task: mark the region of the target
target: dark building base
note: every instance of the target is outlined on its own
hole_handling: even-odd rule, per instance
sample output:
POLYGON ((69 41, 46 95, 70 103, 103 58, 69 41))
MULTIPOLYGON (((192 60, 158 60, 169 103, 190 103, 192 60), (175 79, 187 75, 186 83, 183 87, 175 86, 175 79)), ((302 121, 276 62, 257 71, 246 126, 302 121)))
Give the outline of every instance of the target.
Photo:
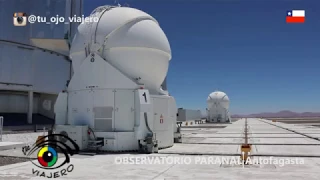
POLYGON ((49 118, 40 114, 33 114, 32 123, 33 124, 28 124, 28 118, 27 113, 0 113, 0 116, 3 116, 3 126, 16 126, 35 125, 53 125, 54 123, 54 119, 49 118))

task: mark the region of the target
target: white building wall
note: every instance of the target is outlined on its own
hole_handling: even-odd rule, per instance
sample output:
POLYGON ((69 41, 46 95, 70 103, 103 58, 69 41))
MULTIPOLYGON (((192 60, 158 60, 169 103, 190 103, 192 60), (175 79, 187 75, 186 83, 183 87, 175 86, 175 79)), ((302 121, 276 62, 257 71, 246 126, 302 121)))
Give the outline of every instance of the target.
POLYGON ((201 112, 200 110, 196 110, 184 109, 179 108, 178 111, 177 121, 184 121, 199 120, 201 119, 201 112))
POLYGON ((64 56, 58 53, 45 52, 37 47, 32 43, 31 39, 59 39, 64 42, 69 42, 65 38, 70 36, 70 41, 75 34, 78 24, 75 23, 70 25, 61 24, 53 24, 37 23, 31 24, 27 23, 27 25, 22 27, 17 27, 13 25, 13 13, 18 12, 23 12, 29 15, 36 15, 46 17, 50 21, 50 17, 58 15, 67 18, 74 15, 82 17, 83 11, 83 0, 0 0, 0 79, 0 113, 27 113, 29 104, 28 97, 28 92, 33 92, 33 113, 39 113, 48 117, 53 118, 53 103, 51 110, 43 109, 41 100, 49 99, 54 103, 58 93, 65 89, 67 81, 71 76, 71 61, 64 56))
POLYGON ((62 56, 58 56, 54 54, 43 52, 39 50, 33 50, 21 48, 11 44, 0 44, 0 89, 13 90, 25 90, 23 91, 33 90, 34 92, 49 93, 57 94, 58 93, 65 88, 67 80, 69 80, 70 76, 71 62, 67 60, 62 56), (15 87, 19 85, 19 88, 15 87))
MULTIPOLYGON (((10 92, 1 92, 0 95, 0 112, 13 113, 23 113, 27 112, 28 108, 28 94, 23 92, 14 92, 16 93, 10 92)), ((39 100, 39 96, 34 95, 33 113, 37 113, 38 111, 38 107, 37 105, 39 100)))

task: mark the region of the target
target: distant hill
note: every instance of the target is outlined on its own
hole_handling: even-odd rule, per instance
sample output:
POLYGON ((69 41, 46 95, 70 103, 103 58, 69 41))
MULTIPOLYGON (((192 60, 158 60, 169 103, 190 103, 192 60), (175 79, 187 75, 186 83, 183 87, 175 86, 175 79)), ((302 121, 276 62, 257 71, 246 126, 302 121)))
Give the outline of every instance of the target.
POLYGON ((285 111, 280 111, 275 113, 269 112, 253 114, 245 115, 232 115, 233 118, 240 118, 244 117, 248 118, 253 117, 270 118, 288 118, 305 117, 320 117, 320 112, 306 112, 300 113, 294 112, 287 110, 283 110, 285 111))

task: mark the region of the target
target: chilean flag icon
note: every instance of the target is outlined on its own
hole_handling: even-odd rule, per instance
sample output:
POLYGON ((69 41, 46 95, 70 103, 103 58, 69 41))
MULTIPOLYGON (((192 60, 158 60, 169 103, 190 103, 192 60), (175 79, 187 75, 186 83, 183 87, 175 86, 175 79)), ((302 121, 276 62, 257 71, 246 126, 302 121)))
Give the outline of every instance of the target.
POLYGON ((287 11, 286 22, 289 23, 304 23, 305 21, 305 10, 290 10, 292 11, 287 11))

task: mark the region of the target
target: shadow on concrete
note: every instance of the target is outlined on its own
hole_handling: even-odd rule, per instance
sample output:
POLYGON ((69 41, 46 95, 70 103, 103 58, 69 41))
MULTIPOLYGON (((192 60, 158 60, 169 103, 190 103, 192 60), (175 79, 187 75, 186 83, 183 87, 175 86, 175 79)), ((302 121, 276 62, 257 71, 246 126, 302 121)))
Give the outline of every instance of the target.
POLYGON ((183 126, 181 127, 182 129, 187 128, 224 128, 227 126, 183 126))
POLYGON ((3 116, 3 130, 5 135, 11 131, 32 131, 43 130, 44 126, 47 129, 51 128, 54 123, 54 119, 49 118, 40 114, 33 114, 33 119, 32 124, 28 124, 28 118, 26 113, 0 113, 0 116, 3 116))
POLYGON ((40 114, 33 114, 33 119, 32 124, 28 124, 28 118, 26 113, 0 113, 0 116, 3 116, 3 121, 4 119, 3 125, 6 126, 15 126, 28 125, 43 124, 50 125, 54 124, 54 120, 40 114))

